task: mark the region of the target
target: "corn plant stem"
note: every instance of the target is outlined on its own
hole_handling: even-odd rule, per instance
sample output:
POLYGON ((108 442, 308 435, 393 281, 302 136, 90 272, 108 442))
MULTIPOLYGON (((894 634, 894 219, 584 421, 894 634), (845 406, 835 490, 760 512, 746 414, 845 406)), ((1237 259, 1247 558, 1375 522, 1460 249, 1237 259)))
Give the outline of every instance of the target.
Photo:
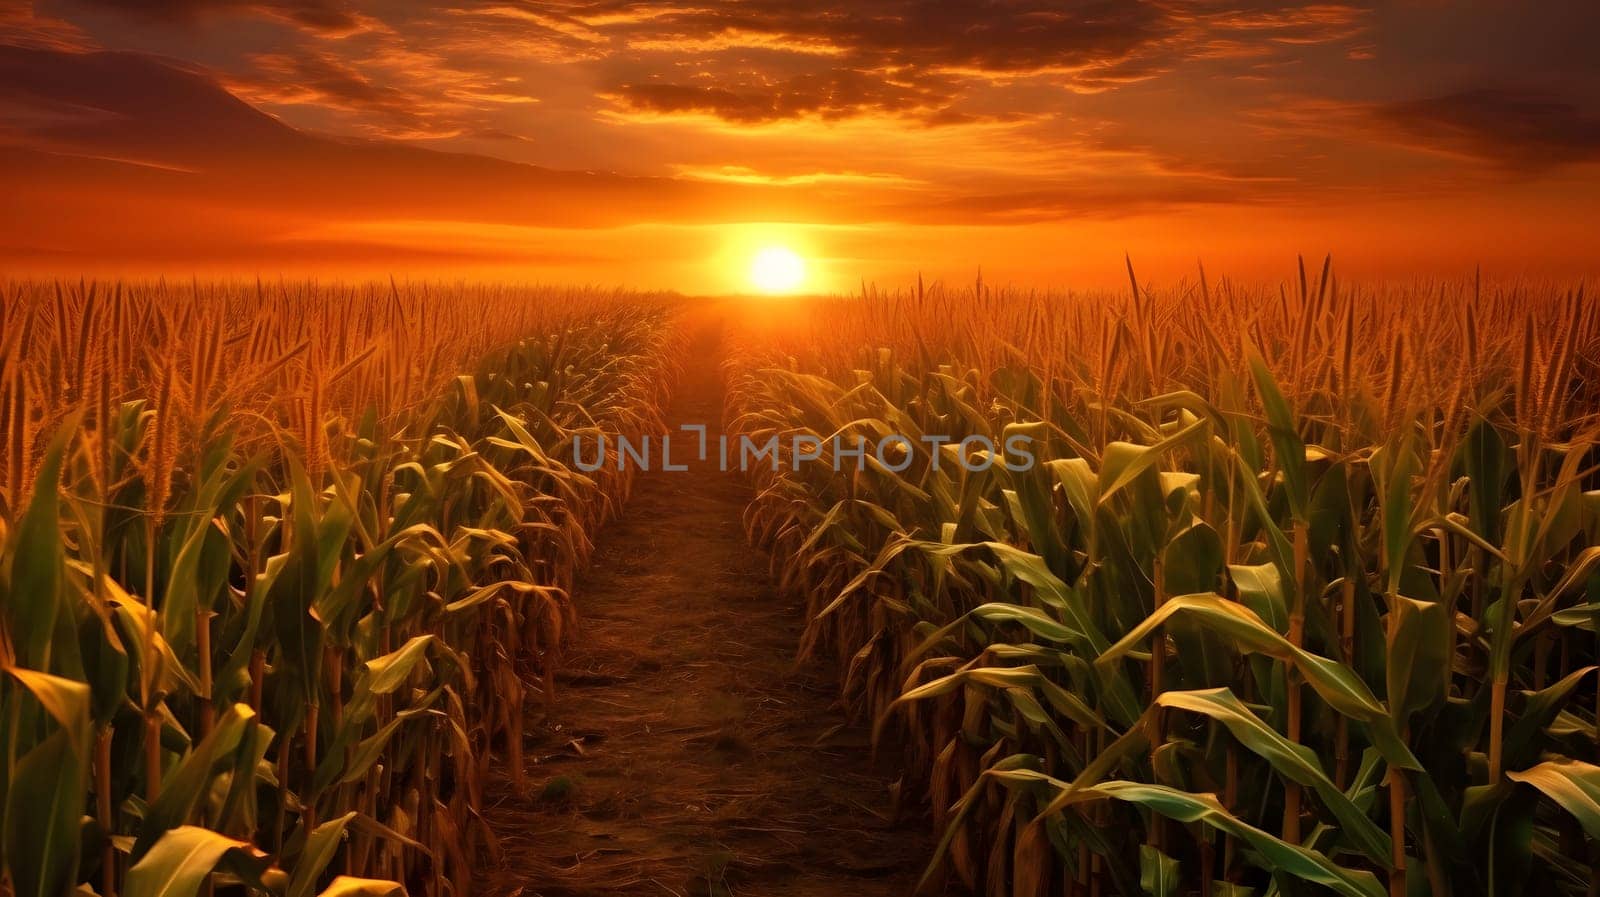
POLYGON ((258 648, 252 650, 249 666, 250 685, 249 702, 251 708, 259 712, 263 709, 263 690, 264 686, 266 653, 258 648))
MULTIPOLYGON (((524 767, 523 744, 524 693, 520 679, 513 666, 512 685, 515 695, 515 706, 507 708, 508 722, 507 734, 508 762, 510 766, 513 789, 520 794, 527 788, 526 771, 524 767)), ((515 665, 520 658, 519 629, 514 623, 506 627, 506 650, 511 663, 515 665)))
MULTIPOLYGON (((1450 590, 1448 603, 1445 608, 1448 624, 1445 674, 1447 682, 1454 679, 1453 669, 1457 646, 1457 630, 1455 619, 1460 596, 1459 591, 1450 590)), ((1439 558, 1440 582, 1447 585, 1454 580, 1457 555, 1452 549, 1452 541, 1449 533, 1441 529, 1436 532, 1439 548, 1439 558)))
POLYGON ((145 761, 145 800, 151 804, 159 797, 162 770, 160 738, 162 729, 162 722, 159 714, 153 710, 149 710, 144 713, 145 729, 144 737, 145 743, 144 757, 145 761))
MULTIPOLYGON (((1292 645, 1299 647, 1303 645, 1307 594, 1306 569, 1308 549, 1308 526, 1297 522, 1293 534, 1293 550, 1295 579, 1287 638, 1292 645)), ((1292 742, 1299 743, 1302 723, 1302 704, 1303 692, 1297 672, 1291 665, 1285 665, 1286 690, 1286 737, 1292 742)), ((1282 839, 1292 844, 1300 843, 1301 790, 1298 783, 1285 780, 1282 839)))
MULTIPOLYGON (((1341 650, 1344 663, 1353 664, 1354 659, 1355 604, 1356 598, 1355 581, 1348 571, 1341 585, 1340 598, 1341 650)), ((1335 783, 1342 790, 1348 785, 1350 762, 1350 742, 1348 717, 1339 713, 1336 724, 1335 763, 1335 783)))
POLYGON ((1407 872, 1406 865, 1406 786, 1403 769, 1391 765, 1388 771, 1388 788, 1393 870, 1389 873, 1389 888, 1391 897, 1405 897, 1407 872))
MULTIPOLYGON (((1077 860, 1074 877, 1074 892, 1080 895, 1086 892, 1091 873, 1091 852, 1087 841, 1078 841, 1077 860)), ((1082 755, 1086 757, 1090 756, 1092 734, 1088 729, 1080 730, 1079 748, 1082 755)))
POLYGON ((200 688, 199 727, 199 734, 202 739, 209 735, 214 727, 215 707, 213 700, 213 674, 211 656, 210 611, 197 607, 195 614, 196 640, 198 659, 198 679, 200 688))
POLYGON ((1433 836, 1424 826, 1422 836, 1426 859, 1426 869, 1432 894, 1446 895, 1450 893, 1447 874, 1444 865, 1445 860, 1441 854, 1436 848, 1433 836))
MULTIPOLYGON (((1224 805, 1231 812, 1238 812, 1238 747, 1230 740, 1227 748, 1224 790, 1224 805)), ((1232 882, 1235 856, 1235 840, 1230 836, 1224 835, 1223 875, 1232 882)))
MULTIPOLYGON (((290 749, 289 740, 284 734, 280 734, 278 744, 278 755, 276 765, 277 776, 279 782, 288 782, 289 754, 290 749)), ((273 814, 272 839, 274 853, 281 853, 284 842, 284 823, 287 806, 273 814)))
POLYGON ((1491 684, 1490 727, 1488 761, 1488 779, 1490 784, 1498 783, 1501 778, 1504 719, 1506 711, 1507 676, 1503 673, 1497 672, 1491 684))
POLYGON ((161 732, 161 719, 155 708, 156 692, 159 685, 155 678, 159 656, 157 642, 160 630, 154 602, 156 542, 159 528, 153 516, 147 518, 145 549, 145 588, 144 601, 148 631, 145 643, 141 647, 142 660, 140 672, 142 709, 145 715, 144 753, 145 757, 145 799, 153 803, 160 792, 162 768, 160 736, 161 732))
POLYGON ((325 662, 327 669, 327 685, 330 698, 330 717, 336 733, 342 721, 344 702, 342 689, 344 658, 342 650, 332 644, 325 646, 325 662))
MULTIPOLYGON (((1470 589, 1470 618, 1474 621, 1483 621, 1485 569, 1488 560, 1488 553, 1478 546, 1474 545, 1468 549, 1468 555, 1474 574, 1471 578, 1470 589)), ((1468 677, 1468 697, 1475 696, 1482 687, 1481 679, 1474 677, 1468 677)))
MULTIPOLYGON (((106 833, 114 832, 112 800, 112 757, 111 753, 113 729, 108 725, 101 728, 96 737, 94 766, 97 820, 106 833)), ((108 839, 102 854, 101 885, 101 897, 116 897, 118 881, 116 861, 118 856, 115 847, 108 839)))
MULTIPOLYGON (((1089 885, 1091 897, 1099 897, 1102 891, 1103 867, 1102 857, 1098 852, 1091 853, 1089 885)), ((1094 735, 1096 744, 1097 753, 1102 752, 1106 749, 1106 735, 1104 730, 1097 730, 1094 735)), ((1096 817, 1093 821, 1097 824, 1101 821, 1100 817, 1105 808, 1103 803, 1094 805, 1091 811, 1096 817)))
MULTIPOLYGON (((1490 731, 1488 751, 1488 783, 1493 786, 1500 782, 1503 769, 1504 722, 1509 681, 1509 654, 1515 626, 1516 604, 1521 595, 1524 573, 1521 569, 1512 568, 1505 571, 1505 587, 1501 596, 1501 608, 1492 635, 1497 644, 1491 654, 1491 688, 1490 731)), ((1523 501, 1529 502, 1536 493, 1538 445, 1537 433, 1525 429, 1520 448, 1521 481, 1523 501)), ((1509 535, 1513 543, 1526 552, 1533 522, 1531 513, 1518 514, 1520 532, 1509 535)))
MULTIPOLYGON (((1163 678, 1166 652, 1164 627, 1156 627, 1152 634, 1151 647, 1149 702, 1151 709, 1151 748, 1152 754, 1165 743, 1164 716, 1162 710, 1156 702, 1163 689, 1163 678)), ((1153 565, 1152 577, 1153 585, 1153 603, 1155 610, 1159 610, 1165 602, 1162 562, 1158 556, 1153 565)), ((1157 814, 1152 814, 1148 834, 1149 845, 1158 850, 1162 850, 1164 841, 1164 829, 1163 818, 1157 814)))
MULTIPOLYGON (((308 776, 314 775, 317 767, 318 752, 317 747, 318 726, 320 718, 320 709, 318 704, 312 703, 306 707, 306 720, 304 726, 304 757, 308 776)), ((317 823, 317 815, 314 802, 308 801, 303 809, 304 825, 307 832, 315 828, 317 823)))

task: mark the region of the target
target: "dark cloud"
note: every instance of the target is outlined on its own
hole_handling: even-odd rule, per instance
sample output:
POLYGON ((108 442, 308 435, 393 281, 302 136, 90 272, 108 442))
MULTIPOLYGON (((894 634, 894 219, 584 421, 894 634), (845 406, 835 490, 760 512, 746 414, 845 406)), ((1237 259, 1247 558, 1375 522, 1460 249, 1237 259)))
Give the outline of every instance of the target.
POLYGON ((1508 169, 1539 171, 1574 162, 1600 161, 1600 115, 1554 94, 1541 91, 1495 88, 1479 88, 1444 95, 1384 104, 1375 109, 1376 118, 1401 142, 1424 148, 1468 156, 1508 169))
POLYGON ((980 0, 964 4, 929 0, 868 0, 825 11, 788 1, 723 2, 686 4, 624 2, 579 4, 562 9, 565 15, 633 51, 609 95, 625 107, 654 112, 709 112, 733 121, 762 121, 808 115, 831 118, 875 112, 911 113, 932 121, 971 121, 972 111, 952 112, 973 86, 1036 77, 1079 92, 1099 91, 1154 77, 1187 60, 1238 57, 1256 61, 1292 54, 1294 47, 1347 40, 1361 34, 1365 13, 1358 7, 1339 4, 1254 6, 1201 0, 980 0), (685 68, 699 80, 684 79, 685 68))
POLYGON ((28 4, 0 0, 0 41, 8 45, 49 49, 78 50, 94 48, 95 44, 82 30, 67 22, 50 17, 37 15, 34 9, 28 4))
POLYGON ((332 54, 303 51, 293 53, 259 54, 251 57, 252 70, 249 76, 229 80, 229 88, 249 95, 257 101, 278 104, 309 104, 350 112, 372 113, 402 126, 416 126, 421 119, 420 104, 407 92, 377 82, 354 66, 332 54))
POLYGON ((337 139, 301 132, 240 102, 207 75, 160 59, 128 52, 74 53, 0 46, 0 196, 6 197, 6 215, 0 217, 0 261, 8 248, 37 259, 162 258, 177 245, 186 253, 233 258, 281 258, 288 239, 329 222, 442 221, 514 228, 593 228, 652 221, 704 223, 746 214, 804 220, 827 213, 818 191, 555 170, 463 153, 438 152, 393 142, 337 139), (35 109, 73 110, 56 121, 11 114, 22 103, 35 109))
POLYGON ((1024 82, 1082 94, 1107 91, 1160 77, 1191 61, 1254 68, 1297 57, 1310 46, 1359 41, 1370 17, 1367 9, 1345 2, 1291 3, 1239 0, 865 0, 825 6, 793 0, 528 0, 419 2, 363 0, 54 0, 86 8, 110 9, 147 23, 185 25, 232 14, 289 23, 305 36, 280 41, 262 53, 260 32, 240 59, 212 61, 253 103, 322 105, 346 112, 371 112, 383 122, 363 121, 362 131, 412 137, 471 132, 487 125, 468 111, 443 125, 438 92, 408 81, 412 72, 453 67, 464 77, 459 92, 506 98, 520 91, 493 78, 530 62, 582 66, 597 94, 623 113, 710 115, 737 123, 892 114, 936 125, 1015 119, 1019 110, 995 103, 990 88, 1024 82), (391 88, 404 89, 413 106, 431 105, 433 121, 422 123, 415 108, 409 117, 391 88), (337 41, 319 39, 356 33, 360 36, 337 41))
POLYGON ((1594 69, 1577 51, 1594 11, 1535 21, 1502 0, 1462 0, 1459 15, 1423 2, 1216 0, 866 0, 834 5, 781 0, 218 0, 40 0, 33 16, 0 16, 5 43, 126 47, 146 54, 138 59, 84 54, 69 72, 60 59, 0 58, 0 113, 22 110, 31 139, 72 142, 81 133, 102 141, 106 158, 200 168, 220 150, 242 156, 261 146, 320 134, 416 142, 565 168, 676 176, 733 164, 760 178, 782 170, 874 170, 901 176, 903 186, 855 185, 851 189, 888 218, 910 218, 915 209, 960 220, 1042 220, 1126 210, 1322 197, 1338 191, 1452 190, 1598 157, 1594 69), (152 52, 194 61, 133 78, 152 52), (100 83, 131 92, 108 112, 88 89, 100 83), (1560 95, 1461 85, 1561 84, 1560 95), (225 88, 172 101, 201 76, 225 88), (732 128, 798 120, 826 121, 826 127, 732 128), (151 135, 182 135, 167 147, 151 135))
POLYGON ((83 53, 0 45, 0 135, 32 145, 182 167, 196 160, 239 151, 274 153, 297 140, 298 134, 218 87, 208 75, 194 67, 137 53, 108 51, 83 53))
POLYGON ((78 0, 85 5, 116 11, 141 20, 174 24, 191 24, 213 14, 252 14, 289 22, 315 32, 346 33, 362 28, 362 18, 341 0, 78 0))
POLYGON ((1367 29, 1368 11, 1365 7, 1346 3, 1282 4, 1273 3, 1256 5, 1205 0, 1195 0, 1186 5, 1180 4, 1167 6, 1172 18, 1202 26, 1209 32, 1225 36, 1245 37, 1255 35, 1283 44, 1314 44, 1329 43, 1358 36, 1367 29))
POLYGON ((1049 67, 1071 68, 1096 64, 1128 53, 1167 32, 1166 17, 1157 4, 1122 0, 1082 0, 1066 3, 1035 0, 982 0, 957 4, 935 0, 867 0, 824 11, 808 5, 785 2, 724 2, 687 6, 640 3, 596 4, 580 8, 576 15, 604 33, 656 42, 684 41, 688 47, 711 38, 763 38, 767 45, 807 52, 835 50, 864 70, 974 69, 989 72, 1017 72, 1049 67))
POLYGON ((949 78, 914 84, 888 82, 849 69, 798 75, 772 83, 746 86, 740 89, 667 83, 631 83, 620 85, 611 96, 634 110, 662 113, 702 112, 730 121, 752 123, 807 116, 830 120, 852 116, 870 110, 892 113, 921 112, 935 114, 950 103, 955 93, 949 78))

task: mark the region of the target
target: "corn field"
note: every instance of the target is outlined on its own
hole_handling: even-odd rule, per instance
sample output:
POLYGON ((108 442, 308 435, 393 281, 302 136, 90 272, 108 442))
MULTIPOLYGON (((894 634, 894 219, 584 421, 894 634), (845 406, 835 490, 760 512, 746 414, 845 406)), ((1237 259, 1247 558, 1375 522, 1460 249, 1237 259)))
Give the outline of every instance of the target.
POLYGON ((1048 294, 976 287, 838 297, 745 323, 729 365, 729 430, 781 441, 776 469, 760 467, 745 524, 808 606, 807 653, 837 655, 849 704, 872 722, 882 749, 904 749, 909 782, 925 786, 943 841, 924 881, 995 895, 1483 895, 1600 893, 1600 474, 1600 316, 1577 284, 1470 282, 1353 288, 1302 266, 1295 286, 1273 291, 1197 281, 1157 291, 1136 282, 1119 295, 1048 294), (1037 464, 974 465, 968 436, 1030 438, 1037 464), (892 433, 912 440, 891 459, 840 457, 826 442, 835 434, 875 442, 892 433), (794 433, 822 439, 820 458, 793 451, 794 433))
POLYGON ((116 284, 0 284, 0 637, 0 826, 4 892, 15 897, 182 897, 221 890, 299 897, 378 897, 402 888, 433 895, 466 892, 474 862, 495 845, 479 814, 492 765, 520 777, 525 704, 547 700, 572 615, 567 591, 598 527, 628 492, 631 474, 608 469, 585 475, 566 464, 575 435, 655 431, 681 339, 666 304, 650 296, 488 287, 320 286, 308 283, 116 284))
MULTIPOLYGON (((925 795, 941 837, 923 886, 996 895, 1600 894, 1600 318, 1578 284, 1476 282, 1350 287, 1324 268, 1279 291, 1206 282, 1087 295, 935 287, 751 307, 728 317, 727 432, 778 445, 777 464, 756 466, 745 526, 807 609, 802 654, 836 660, 846 702, 904 762, 903 794, 925 795), (900 441, 890 453, 842 453, 833 438, 900 441), (1032 448, 1028 465, 998 449, 1020 439, 1032 448)), ((6 897, 210 897, 220 891, 277 897, 460 897, 499 841, 485 821, 485 791, 500 778, 525 791, 523 746, 573 637, 573 580, 639 472, 616 455, 618 440, 663 432, 669 389, 691 352, 684 316, 667 296, 484 286, 8 282, 0 293, 0 885, 6 897), (575 441, 605 436, 614 455, 592 471, 575 465, 575 441)))

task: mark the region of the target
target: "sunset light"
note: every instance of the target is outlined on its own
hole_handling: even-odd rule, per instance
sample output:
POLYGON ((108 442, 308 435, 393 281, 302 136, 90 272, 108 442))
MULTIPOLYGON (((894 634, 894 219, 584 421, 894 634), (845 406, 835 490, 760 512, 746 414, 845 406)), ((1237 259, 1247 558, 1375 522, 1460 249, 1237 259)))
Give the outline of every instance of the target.
POLYGON ((806 272, 805 262, 798 253, 786 247, 774 246, 760 249, 751 259, 749 270, 750 285, 762 293, 779 294, 794 292, 804 281, 806 272))
POLYGON ((0 897, 625 897, 629 895, 1338 897, 1599 897, 1600 870, 1600 410, 1600 0, 429 0, 0 0, 0 877, 0 897))

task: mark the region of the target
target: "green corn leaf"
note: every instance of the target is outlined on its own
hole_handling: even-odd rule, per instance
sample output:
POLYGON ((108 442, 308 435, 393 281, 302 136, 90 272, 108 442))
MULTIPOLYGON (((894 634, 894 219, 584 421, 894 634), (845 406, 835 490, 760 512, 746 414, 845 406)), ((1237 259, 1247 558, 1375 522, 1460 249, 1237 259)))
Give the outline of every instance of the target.
POLYGON ((35 476, 32 496, 13 533, 4 559, 9 562, 9 579, 0 610, 6 614, 10 639, 19 664, 36 670, 51 670, 52 641, 56 633, 58 616, 63 612, 65 555, 61 535, 61 507, 59 497, 62 464, 70 436, 77 428, 78 414, 74 414, 57 430, 35 476))
POLYGON ((1382 897, 1387 893, 1371 873, 1347 869, 1321 854, 1281 840, 1240 820, 1228 812, 1212 795, 1181 792, 1161 786, 1122 781, 1103 782, 1084 794, 1083 799, 1111 798, 1137 804, 1169 818, 1186 823, 1201 822, 1246 843, 1265 860, 1268 869, 1326 887, 1346 897, 1382 897))
MULTIPOLYGON (((1211 592, 1220 589, 1224 563, 1224 554, 1220 537, 1214 529, 1203 522, 1197 521, 1179 532, 1162 551, 1163 595, 1172 595, 1211 592)), ((1233 655, 1216 635, 1180 617, 1167 631, 1175 643, 1183 684, 1195 687, 1220 686, 1230 681, 1233 674, 1233 655)))
POLYGON ((1314 752, 1306 746, 1293 742, 1274 730, 1253 713, 1226 687, 1202 691, 1164 692, 1156 697, 1160 705, 1202 714, 1223 723, 1239 743, 1267 761, 1279 774, 1301 785, 1312 788, 1339 823, 1342 830, 1354 846, 1382 868, 1390 868, 1392 840, 1327 777, 1314 752))
POLYGON ((1484 419, 1480 418, 1473 423, 1459 450, 1461 464, 1468 477, 1469 524, 1475 533, 1492 543, 1501 537, 1502 509, 1508 504, 1505 489, 1509 475, 1511 451, 1498 429, 1484 419))
POLYGON ((1177 894, 1180 883, 1178 861, 1147 844, 1140 846, 1140 885, 1146 897, 1173 897, 1177 894))
POLYGON ((1451 659, 1451 623, 1443 603, 1420 601, 1392 594, 1387 596, 1390 616, 1386 637, 1387 705, 1398 729, 1404 730, 1411 714, 1442 703, 1448 694, 1451 659))
POLYGON ((1177 614, 1188 615, 1205 627, 1229 638, 1243 650, 1268 655, 1294 664, 1312 687, 1330 705, 1346 715, 1364 722, 1387 716, 1387 712, 1357 675, 1341 664, 1298 648, 1263 622, 1261 618, 1244 606, 1216 595, 1187 595, 1172 598, 1096 659, 1096 665, 1106 665, 1124 656, 1168 619, 1177 614))
MULTIPOLYGON (((396 713, 392 721, 356 745, 348 763, 337 763, 329 764, 330 771, 338 775, 338 783, 345 784, 359 781, 377 763, 383 758, 390 742, 398 731, 414 719, 424 716, 447 720, 447 715, 431 707, 442 693, 441 687, 420 700, 417 705, 396 713)), ((313 788, 327 787, 321 781, 323 768, 319 767, 317 784, 313 788)))
POLYGON ((90 713, 91 695, 88 685, 82 682, 18 667, 13 667, 5 671, 15 679, 35 698, 61 729, 67 731, 68 743, 80 757, 87 757, 93 735, 90 713))
POLYGON ((264 567, 246 587, 242 619, 237 638, 215 675, 214 701, 239 697, 222 691, 229 685, 239 683, 241 687, 248 679, 247 668, 260 636, 261 623, 276 581, 289 565, 288 555, 275 555, 266 560, 264 567))
POLYGON ((264 855, 247 842, 236 840, 203 828, 185 825, 168 831, 129 869, 123 894, 127 897, 195 897, 208 876, 220 866, 227 865, 238 867, 234 871, 250 870, 243 878, 263 879, 267 877, 267 863, 264 855))
POLYGON ((15 762, 6 799, 4 831, 5 853, 16 897, 69 897, 77 880, 80 845, 80 825, 87 782, 87 756, 77 749, 69 728, 59 728, 15 762))
MULTIPOLYGON (((312 612, 319 593, 320 550, 322 539, 315 510, 316 497, 308 477, 298 460, 290 456, 292 542, 284 568, 274 580, 266 599, 271 609, 277 644, 286 668, 301 695, 294 706, 300 715, 319 703, 318 686, 322 655, 322 625, 312 612)), ((287 730, 299 725, 298 718, 278 721, 287 730)))
POLYGON ((1281 580, 1293 583, 1297 575, 1294 566, 1292 545, 1274 518, 1258 481, 1256 469, 1250 466, 1244 457, 1236 452, 1233 457, 1238 475, 1236 480, 1245 498, 1245 503, 1254 515, 1266 539, 1267 548, 1273 563, 1278 567, 1281 580))
POLYGON ((1508 768, 1534 763, 1538 760, 1545 742, 1549 741, 1545 733, 1589 674, 1600 668, 1592 665, 1574 671, 1546 688, 1528 694, 1521 715, 1505 729, 1504 756, 1508 768))
POLYGON ((361 878, 340 875, 317 897, 393 897, 397 895, 405 897, 406 891, 402 885, 392 881, 361 878))
POLYGON ((1380 531, 1382 540, 1386 593, 1397 594, 1400 590, 1413 535, 1411 520, 1413 512, 1412 479, 1417 473, 1417 458, 1408 432, 1406 437, 1374 450, 1369 461, 1378 490, 1380 531))
POLYGON ((970 611, 967 615, 991 623, 1018 623, 1035 635, 1058 644, 1069 644, 1083 639, 1084 635, 1050 616, 1040 609, 1005 603, 986 603, 970 611))
POLYGON ((1283 477, 1285 490, 1293 519, 1302 524, 1308 521, 1310 490, 1306 466, 1306 447, 1299 434, 1294 414, 1259 352, 1251 346, 1249 357, 1251 372, 1266 416, 1276 462, 1283 477))
POLYGON ((162 633, 179 658, 188 657, 194 648, 197 609, 210 606, 215 595, 202 593, 202 566, 208 541, 215 532, 213 518, 232 507, 251 482, 256 470, 255 461, 232 470, 219 466, 196 491, 193 499, 187 503, 183 519, 188 525, 166 575, 166 588, 161 597, 162 633))
POLYGON ((1600 839, 1600 767, 1575 759, 1564 758, 1544 762, 1520 772, 1507 772, 1509 780, 1534 787, 1575 817, 1591 838, 1600 839))
POLYGON ((1228 567, 1229 575, 1238 592, 1240 601, 1277 632, 1286 633, 1288 629, 1288 602, 1278 565, 1269 563, 1258 565, 1232 565, 1228 567))
POLYGON ((345 831, 351 821, 358 815, 354 810, 320 824, 307 836, 304 847, 295 863, 286 897, 312 897, 315 893, 316 884, 335 856, 344 839, 345 831))
POLYGON ((1166 453, 1175 449, 1206 438, 1210 431, 1210 422, 1201 417, 1169 436, 1152 445, 1145 446, 1126 443, 1113 443, 1106 448, 1097 480, 1097 504, 1104 504, 1147 471, 1152 470, 1166 453))
POLYGON ((1043 774, 1026 770, 1011 770, 1002 774, 1015 779, 1033 781, 1048 787, 1058 795, 1042 813, 1060 812, 1075 805, 1101 800, 1112 799, 1135 804, 1152 812, 1183 823, 1202 823, 1242 841, 1264 860, 1264 868, 1326 887, 1346 897, 1384 897, 1386 891, 1371 873, 1344 868, 1323 854, 1281 840, 1239 819, 1227 811, 1213 795, 1184 792, 1164 786, 1116 780, 1080 787, 1057 781, 1043 774))
POLYGON ((233 766, 236 751, 254 744, 248 737, 257 720, 256 712, 245 704, 235 704, 218 720, 214 729, 181 760, 175 770, 163 780, 159 795, 146 812, 131 854, 136 863, 166 833, 190 822, 196 808, 212 789, 214 771, 221 765, 233 766))
POLYGON ((1039 689, 1053 708, 1079 725, 1088 728, 1105 728, 1105 722, 1078 697, 1050 680, 1034 665, 1010 668, 998 667, 984 667, 961 670, 906 691, 895 700, 893 706, 947 694, 965 685, 972 684, 1002 689, 1023 688, 1039 689))

